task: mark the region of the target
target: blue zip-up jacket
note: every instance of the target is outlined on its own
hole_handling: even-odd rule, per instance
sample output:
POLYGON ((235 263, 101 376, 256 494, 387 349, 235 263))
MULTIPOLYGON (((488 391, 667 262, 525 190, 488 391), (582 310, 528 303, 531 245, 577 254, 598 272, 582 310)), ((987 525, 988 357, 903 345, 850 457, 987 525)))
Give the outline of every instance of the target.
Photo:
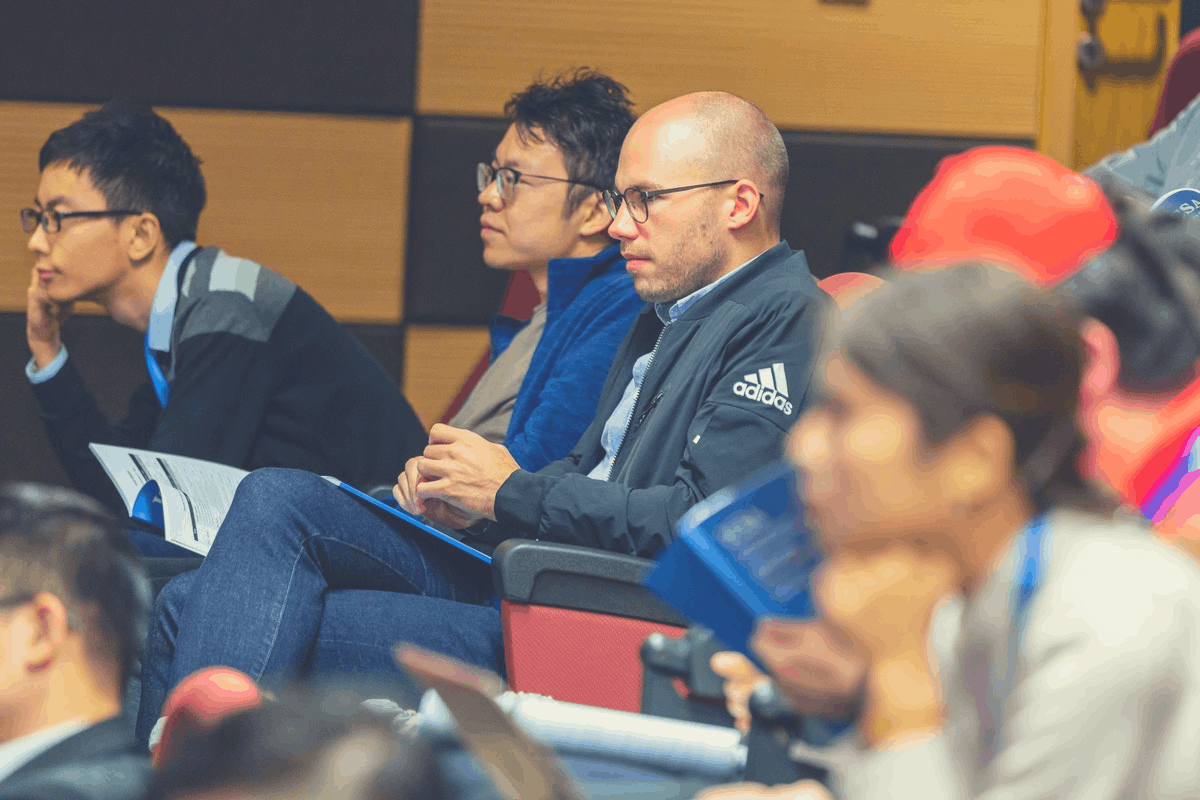
MULTIPOLYGON (((535 471, 566 455, 579 439, 595 415, 601 391, 617 349, 644 304, 635 291, 615 244, 590 258, 557 259, 549 261, 546 324, 516 398, 504 445, 524 470, 535 471)), ((497 316, 491 331, 493 360, 506 349, 523 323, 497 316)))

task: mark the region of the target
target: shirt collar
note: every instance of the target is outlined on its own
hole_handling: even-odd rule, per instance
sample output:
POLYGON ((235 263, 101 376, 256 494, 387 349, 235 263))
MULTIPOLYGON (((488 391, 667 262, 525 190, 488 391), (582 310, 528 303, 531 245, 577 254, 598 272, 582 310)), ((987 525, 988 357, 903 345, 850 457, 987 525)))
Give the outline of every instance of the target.
POLYGON ((170 353, 171 336, 178 297, 178 272, 184 261, 197 246, 193 241, 182 241, 172 250, 154 296, 147 332, 147 343, 151 349, 165 353, 170 353))
POLYGON ((55 725, 23 736, 0 745, 0 781, 5 780, 26 764, 71 736, 89 727, 89 723, 76 720, 55 725))
POLYGON ((704 286, 683 298, 676 301, 668 307, 661 303, 656 303, 654 307, 661 321, 666 325, 678 320, 688 309, 723 282, 724 282, 759 257, 755 256, 713 282, 704 286))

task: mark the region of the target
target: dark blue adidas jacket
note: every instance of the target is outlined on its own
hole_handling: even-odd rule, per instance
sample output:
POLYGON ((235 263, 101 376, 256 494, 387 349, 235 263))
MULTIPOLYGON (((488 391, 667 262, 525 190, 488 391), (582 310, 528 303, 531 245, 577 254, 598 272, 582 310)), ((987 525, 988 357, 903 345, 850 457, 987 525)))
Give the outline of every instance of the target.
POLYGON ((650 557, 671 540, 681 515, 710 493, 746 478, 780 457, 784 438, 804 406, 820 340, 822 311, 829 299, 815 284, 803 255, 781 242, 719 285, 665 329, 653 307, 642 312, 617 352, 592 422, 568 457, 535 472, 517 471, 500 487, 495 504, 497 520, 480 534, 480 543, 519 537, 544 539, 650 557), (630 379, 634 362, 654 347, 661 331, 662 338, 644 380, 629 428, 608 482, 585 477, 604 456, 600 435, 630 379))

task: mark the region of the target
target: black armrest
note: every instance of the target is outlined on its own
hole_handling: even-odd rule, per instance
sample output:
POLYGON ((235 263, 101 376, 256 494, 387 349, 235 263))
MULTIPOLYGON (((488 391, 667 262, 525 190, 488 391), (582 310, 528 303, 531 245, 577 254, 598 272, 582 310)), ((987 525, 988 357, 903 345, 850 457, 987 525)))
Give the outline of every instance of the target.
POLYGON ((492 569, 495 589, 503 598, 518 602, 609 614, 686 627, 688 620, 643 586, 644 579, 654 562, 646 559, 590 548, 532 540, 512 539, 501 543, 493 553, 492 569))

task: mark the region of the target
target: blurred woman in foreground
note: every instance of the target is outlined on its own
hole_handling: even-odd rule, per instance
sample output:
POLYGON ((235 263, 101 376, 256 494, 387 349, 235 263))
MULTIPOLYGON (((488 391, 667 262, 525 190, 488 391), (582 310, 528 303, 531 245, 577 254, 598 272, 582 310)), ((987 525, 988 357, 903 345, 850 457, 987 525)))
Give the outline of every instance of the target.
MULTIPOLYGON (((999 269, 967 266, 904 276, 845 316, 824 372, 824 397, 798 422, 789 442, 789 455, 802 470, 804 504, 830 558, 812 587, 825 624, 847 637, 864 673, 858 731, 867 753, 844 773, 844 797, 1193 798, 1200 789, 1200 574, 1188 556, 1148 534, 1143 522, 1116 515, 1116 503, 1079 476, 1079 459, 1085 444, 1075 420, 1083 358, 1077 314, 999 269), (939 603, 956 594, 965 598, 961 638, 949 669, 939 676, 929 657, 929 626, 939 603)), ((762 656, 786 690, 787 650, 763 644, 762 656)))

